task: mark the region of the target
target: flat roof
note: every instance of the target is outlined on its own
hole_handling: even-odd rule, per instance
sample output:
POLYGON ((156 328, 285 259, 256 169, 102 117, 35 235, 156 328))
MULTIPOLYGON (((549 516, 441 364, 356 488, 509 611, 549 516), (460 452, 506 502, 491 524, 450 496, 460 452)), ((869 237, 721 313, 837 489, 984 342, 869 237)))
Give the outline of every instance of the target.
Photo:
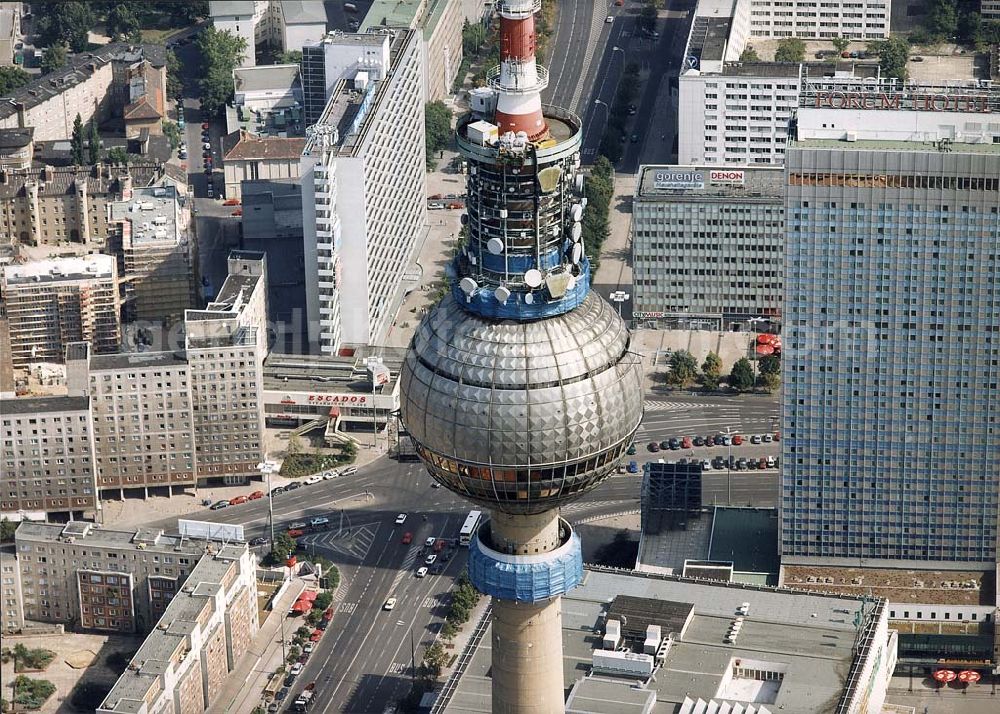
POLYGON ((390 372, 390 381, 381 388, 383 394, 390 394, 397 388, 398 374, 405 358, 406 348, 370 348, 357 349, 352 357, 347 357, 270 354, 264 361, 262 388, 269 391, 354 392, 371 395, 371 381, 363 359, 370 355, 378 355, 390 372))
POLYGON ((822 565, 782 565, 782 585, 807 590, 837 593, 856 596, 870 594, 885 598, 896 606, 909 603, 997 607, 996 576, 995 570, 925 570, 919 568, 920 562, 914 562, 906 567, 894 568, 832 566, 822 565))
MULTIPOLYGON (((853 151, 869 152, 874 151, 923 152, 938 150, 937 142, 904 141, 886 140, 871 140, 861 139, 853 141, 826 139, 805 139, 801 140, 789 138, 786 150, 797 149, 830 149, 844 152, 853 151)), ((950 142, 946 153, 959 154, 1000 155, 1000 144, 950 142)))
POLYGON ((90 370, 95 372, 102 371, 113 371, 127 368, 144 369, 187 366, 187 361, 183 352, 138 352, 92 355, 89 364, 90 370))
POLYGON ((257 91, 290 89, 298 78, 300 69, 298 63, 235 68, 233 72, 235 89, 237 92, 244 91, 257 91))
POLYGON ((115 270, 115 260, 113 256, 95 253, 82 256, 67 257, 35 261, 17 265, 2 266, 3 276, 7 285, 54 283, 102 278, 111 278, 115 270))
POLYGON ((146 244, 167 242, 176 243, 180 240, 181 236, 177 222, 178 202, 178 194, 175 186, 160 186, 162 187, 142 188, 134 190, 132 199, 125 201, 118 201, 110 203, 110 220, 114 222, 131 222, 130 236, 125 242, 126 249, 146 244))
MULTIPOLYGON (((694 613, 683 637, 673 642, 660 669, 644 685, 657 696, 653 712, 673 712, 688 698, 713 699, 730 677, 734 659, 750 659, 785 673, 773 698, 773 709, 818 714, 832 713, 845 692, 852 663, 855 637, 854 616, 863 606, 861 597, 835 597, 778 589, 586 567, 582 584, 562 597, 564 681, 567 688, 572 687, 589 668, 595 646, 600 641, 609 604, 621 594, 693 605, 694 613), (750 605, 736 644, 726 644, 725 637, 742 602, 750 605)), ((491 635, 487 631, 468 663, 445 712, 490 712, 491 635)), ((872 618, 873 608, 869 602, 865 617, 872 618)), ((630 708, 608 708, 613 712, 634 711, 630 708)))
POLYGON ((9 150, 22 148, 32 142, 34 131, 34 127, 27 127, 25 128, 12 128, 0 129, 0 149, 9 150))
POLYGON ((423 5, 425 0, 374 0, 371 5, 360 26, 359 32, 366 32, 369 28, 382 27, 403 27, 412 28, 417 27, 417 14, 423 5))
POLYGON ((68 524, 48 524, 24 520, 17 529, 15 536, 17 541, 25 541, 47 543, 59 542, 60 537, 73 536, 79 542, 84 542, 93 547, 117 550, 136 550, 139 543, 144 544, 143 551, 182 551, 189 554, 199 554, 204 552, 205 543, 204 539, 194 539, 177 535, 168 535, 159 530, 140 529, 128 530, 120 530, 106 529, 94 523, 79 521, 68 524))
POLYGON ((784 196, 784 169, 780 166, 731 164, 733 165, 644 165, 640 167, 635 198, 639 200, 706 201, 723 203, 738 199, 757 202, 782 203, 784 196), (684 188, 668 188, 663 175, 668 173, 673 179, 684 178, 685 173, 691 175, 689 181, 673 182, 674 187, 683 183, 684 188))
POLYGON ((326 12, 323 3, 312 0, 281 0, 282 17, 285 24, 321 24, 325 27, 327 20, 326 12))
POLYGON ((48 396, 46 397, 33 397, 6 399, 0 401, 0 414, 7 415, 24 415, 73 411, 89 411, 89 397, 83 396, 48 396))
POLYGON ((719 507, 714 510, 713 523, 708 560, 732 562, 735 571, 758 573, 765 573, 773 577, 772 584, 776 584, 780 566, 778 534, 778 511, 772 508, 749 508, 719 507))

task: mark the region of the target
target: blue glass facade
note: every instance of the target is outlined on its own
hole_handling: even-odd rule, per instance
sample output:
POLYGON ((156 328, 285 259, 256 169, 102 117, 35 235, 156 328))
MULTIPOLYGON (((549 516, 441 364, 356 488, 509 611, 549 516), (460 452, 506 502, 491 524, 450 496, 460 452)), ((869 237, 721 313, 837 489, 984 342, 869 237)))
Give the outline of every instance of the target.
POLYGON ((915 142, 910 150, 876 151, 859 143, 803 142, 790 147, 786 175, 785 331, 784 335, 782 553, 787 556, 985 563, 996 561, 1000 466, 997 459, 1000 365, 1000 146, 957 145, 948 153, 915 142))

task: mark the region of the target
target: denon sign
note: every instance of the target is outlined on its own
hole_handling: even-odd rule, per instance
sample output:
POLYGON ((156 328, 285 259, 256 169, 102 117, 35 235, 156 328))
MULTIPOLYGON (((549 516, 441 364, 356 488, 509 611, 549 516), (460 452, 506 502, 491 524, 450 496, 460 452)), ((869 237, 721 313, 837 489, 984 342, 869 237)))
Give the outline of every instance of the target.
POLYGON ((987 95, 908 94, 892 94, 880 92, 862 92, 818 91, 815 95, 815 108, 826 108, 874 110, 899 110, 922 111, 991 113, 990 103, 987 95))

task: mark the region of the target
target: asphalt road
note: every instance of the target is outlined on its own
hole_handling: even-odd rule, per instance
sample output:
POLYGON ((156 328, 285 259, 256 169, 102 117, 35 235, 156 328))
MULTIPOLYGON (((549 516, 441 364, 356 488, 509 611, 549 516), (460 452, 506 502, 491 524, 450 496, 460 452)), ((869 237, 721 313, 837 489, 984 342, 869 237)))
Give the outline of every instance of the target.
POLYGON ((545 66, 549 71, 550 83, 542 95, 543 103, 556 105, 574 112, 579 112, 579 106, 593 81, 592 61, 600 55, 601 41, 606 33, 604 19, 607 14, 608 0, 563 0, 559 4, 557 23, 549 43, 545 66))

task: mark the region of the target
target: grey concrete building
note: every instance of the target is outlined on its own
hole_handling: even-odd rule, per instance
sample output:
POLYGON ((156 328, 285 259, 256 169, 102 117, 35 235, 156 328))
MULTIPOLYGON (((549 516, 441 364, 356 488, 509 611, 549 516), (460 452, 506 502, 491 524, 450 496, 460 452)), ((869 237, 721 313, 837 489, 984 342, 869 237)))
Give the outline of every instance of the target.
POLYGON ((10 515, 22 512, 42 517, 48 514, 58 514, 65 518, 72 514, 76 517, 93 514, 98 506, 89 400, 86 396, 50 397, 5 399, 0 402, 0 437, 2 441, 2 486, 0 492, 0 512, 10 515))
POLYGON ((20 631, 24 627, 23 604, 23 597, 21 587, 20 570, 18 566, 15 549, 13 545, 0 546, 0 632, 9 633, 20 631))
POLYGON ((20 573, 24 620, 67 624, 84 629, 114 632, 146 632, 151 629, 205 552, 205 541, 165 535, 158 528, 123 531, 104 529, 82 520, 64 524, 21 523, 15 535, 17 562, 20 573))
POLYGON ((780 167, 730 165, 726 166, 642 166, 634 197, 633 220, 633 318, 666 326, 697 326, 727 329, 731 324, 756 317, 780 318, 782 293, 783 205, 783 173, 780 167))
POLYGON ((798 132, 787 156, 783 420, 782 535, 783 563, 845 563, 899 561, 901 567, 960 568, 996 562, 1000 492, 996 446, 1000 408, 1000 334, 996 318, 1000 269, 1000 131, 989 141, 961 139, 972 123, 982 132, 1000 106, 1000 92, 952 86, 927 94, 924 88, 909 86, 886 92, 885 109, 799 109, 798 132), (917 111, 933 95, 934 111, 917 111))

